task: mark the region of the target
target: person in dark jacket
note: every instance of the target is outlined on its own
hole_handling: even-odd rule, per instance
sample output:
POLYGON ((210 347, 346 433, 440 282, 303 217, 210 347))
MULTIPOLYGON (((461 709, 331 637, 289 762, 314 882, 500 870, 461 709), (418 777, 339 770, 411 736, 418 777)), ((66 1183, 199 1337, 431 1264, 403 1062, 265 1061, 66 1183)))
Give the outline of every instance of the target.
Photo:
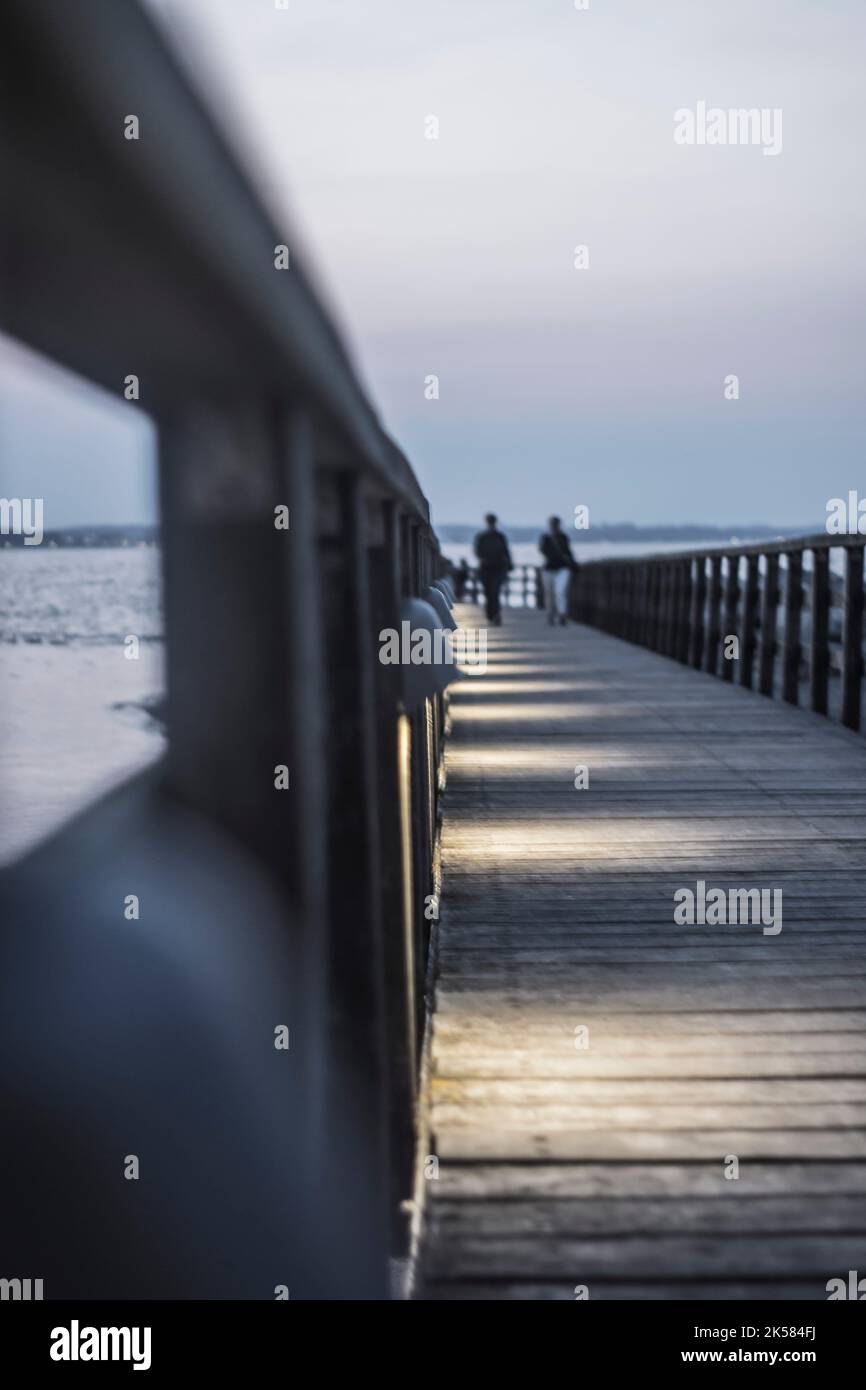
POLYGON ((567 606, 569 582, 572 574, 577 571, 577 564, 572 553, 569 541, 561 526, 560 517, 550 517, 549 530, 540 537, 539 548, 545 560, 542 574, 546 607, 548 614, 548 622, 551 626, 557 622, 563 626, 567 624, 567 606))
POLYGON ((475 536, 474 551, 479 563, 479 575, 485 596, 485 609, 488 622, 501 625, 500 591, 507 575, 513 566, 507 539, 503 533, 497 529, 497 516, 488 513, 485 517, 486 529, 475 536))
POLYGON ((460 562, 458 566, 454 567, 451 576, 455 591, 455 600, 461 603, 464 599, 470 574, 469 566, 467 561, 464 557, 460 562))

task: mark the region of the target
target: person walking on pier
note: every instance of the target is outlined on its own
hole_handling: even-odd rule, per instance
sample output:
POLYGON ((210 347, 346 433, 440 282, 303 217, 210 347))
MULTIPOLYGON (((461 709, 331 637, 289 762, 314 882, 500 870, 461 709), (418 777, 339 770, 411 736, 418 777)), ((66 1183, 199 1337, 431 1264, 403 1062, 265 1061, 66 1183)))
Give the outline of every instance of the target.
POLYGON ((513 567, 507 538, 497 527, 497 517, 491 513, 485 516, 486 529, 475 536, 474 551, 479 563, 479 574, 485 597, 485 610, 488 621, 497 625, 501 624, 500 591, 507 575, 513 567))
POLYGON ((453 568, 451 576, 455 591, 455 597, 456 601, 461 602, 464 600, 468 582, 470 577, 470 572, 468 563, 464 556, 460 561, 459 565, 453 568))
POLYGON ((548 623, 553 626, 557 621, 564 627, 567 623, 567 602, 570 577, 578 568, 568 538, 562 529, 560 517, 553 516, 549 521, 549 530, 540 537, 539 548, 545 560, 542 572, 545 602, 548 614, 548 623))

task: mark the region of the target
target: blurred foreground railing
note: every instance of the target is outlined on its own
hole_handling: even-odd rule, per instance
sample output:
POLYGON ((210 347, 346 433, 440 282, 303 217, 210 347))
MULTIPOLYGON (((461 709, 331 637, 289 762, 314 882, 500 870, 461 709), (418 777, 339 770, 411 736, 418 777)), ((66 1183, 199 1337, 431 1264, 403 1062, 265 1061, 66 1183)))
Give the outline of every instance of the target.
POLYGON ((671 554, 584 563, 571 588, 570 613, 573 618, 768 696, 779 695, 790 704, 806 704, 818 714, 833 714, 849 729, 861 728, 865 536, 821 536, 671 554))
MULTIPOLYGON (((515 566, 505 579, 500 596, 503 606, 544 608, 544 595, 540 567, 529 564, 521 564, 515 566)), ((470 568, 466 576, 462 596, 465 601, 479 604, 485 601, 478 568, 470 568)), ((452 571, 452 575, 460 571, 452 571)))
MULTIPOLYGON (((148 1210, 165 1269, 189 1270, 189 1297, 206 1287, 268 1290, 284 1274, 279 1259, 253 1269, 238 1245, 272 1202, 273 1241, 293 1251, 297 1295, 388 1296, 388 1254, 405 1252, 415 1144, 415 1105, 430 925, 443 709, 435 692, 407 707, 400 669, 377 660, 380 630, 400 627, 403 602, 422 593, 442 568, 426 502, 409 465, 380 425, 296 256, 289 228, 266 213, 175 59, 141 7, 115 0, 9 0, 1 22, 4 214, 0 240, 2 329, 121 399, 127 373, 140 380, 140 403, 158 429, 167 642, 169 751, 157 791, 133 790, 127 812, 95 808, 83 845, 102 845, 82 883, 65 891, 51 868, 84 853, 72 828, 47 848, 26 888, 20 937, 61 919, 72 940, 82 933, 79 1019, 100 1006, 95 931, 114 941, 112 864, 132 862, 134 885, 152 915, 139 943, 202 941, 201 953, 182 975, 190 1030, 212 1028, 216 1079, 236 1066, 240 1092, 260 1107, 242 1129, 252 1165, 230 1180, 212 1177, 213 1209, 174 1167, 171 1193, 148 1210), (147 848, 172 806, 183 808, 215 836, 209 853, 174 842, 188 885, 203 874, 217 886, 229 937, 214 939, 184 889, 165 885, 165 859, 147 848), (207 1014, 198 986, 213 979, 238 980, 234 1001, 261 993, 260 1063, 244 1073, 231 1017, 207 1014), (262 911, 253 914, 221 844, 241 850, 276 904, 266 952, 262 911), (277 1216, 283 1199, 314 1226, 306 1243, 277 1216), (274 1073, 273 1028, 285 1023, 292 1050, 282 1072, 274 1073), (275 980, 286 992, 278 1018, 263 1001, 275 980), (204 1241, 223 1229, 223 1264, 204 1253, 204 1241), (271 1190, 252 1175, 261 1161, 281 1173, 271 1190), (286 1153, 274 1152, 269 1125, 286 1123, 286 1153), (128 111, 138 117, 139 139, 124 138, 128 111), (288 247, 289 270, 277 267, 279 246, 288 247), (197 1234, 191 1212, 204 1201, 197 1234)), ((141 1087, 145 1134, 172 1133, 177 1150, 221 1174, 218 1136, 198 1132, 190 1116, 207 1079, 197 1067, 207 1048, 169 1054, 156 1034, 146 1052, 147 1082, 134 1071, 90 1097, 107 1117, 120 1097, 141 1087)), ((148 1260, 137 1246, 111 1289, 106 1287, 112 1207, 83 1207, 94 1288, 121 1298, 145 1276, 148 1260)), ((229 1100, 207 1112, 229 1137, 241 1120, 229 1100)), ((85 1095, 89 1079, 71 1063, 59 1087, 85 1095)), ((62 1154, 70 1136, 59 1130, 45 1139, 45 1153, 62 1154)), ((20 987, 40 992, 19 961, 20 987)), ((124 986, 118 986, 117 1027, 123 1027, 124 986)), ((72 1188, 61 1221, 75 1223, 72 1188)), ((105 1056, 118 1044, 106 1022, 105 1056)), ((80 1242, 76 1226, 56 1238, 80 1242)))

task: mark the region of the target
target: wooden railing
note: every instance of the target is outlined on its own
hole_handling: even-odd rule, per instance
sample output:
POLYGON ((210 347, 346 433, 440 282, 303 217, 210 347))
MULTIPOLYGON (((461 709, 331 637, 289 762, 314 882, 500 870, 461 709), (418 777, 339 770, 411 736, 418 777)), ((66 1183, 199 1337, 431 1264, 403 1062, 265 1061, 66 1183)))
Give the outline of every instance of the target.
MULTIPOLYGON (((357 1298, 388 1296, 388 1254, 405 1252, 414 1163, 416 1096, 434 877, 443 708, 439 695, 406 709, 400 669, 378 661, 379 631, 400 626, 403 600, 420 595, 443 568, 426 501, 406 459, 383 430, 295 253, 290 231, 265 212, 221 135, 143 8, 114 0, 9 0, 2 20, 4 216, 0 237, 2 329, 121 399, 126 373, 140 377, 141 403, 158 429, 168 680, 169 748, 155 802, 144 788, 126 820, 104 811, 105 868, 171 806, 182 806, 247 855, 274 899, 286 960, 272 968, 285 977, 292 1045, 290 1080, 269 1080, 273 1102, 261 1131, 285 1109, 307 1157, 286 1160, 281 1188, 303 1209, 322 1213, 322 1247, 299 1255, 298 1297, 312 1268, 325 1295, 354 1287, 357 1298), (123 138, 127 111, 139 118, 140 140, 123 138), (290 270, 275 268, 275 247, 289 243, 290 270), (290 790, 275 790, 275 766, 289 767, 290 790), (289 529, 274 529, 276 507, 289 507, 289 529), (337 1213, 337 1236, 323 1233, 327 1213, 337 1213)), ((217 849, 207 861, 234 929, 234 950, 246 966, 261 930, 217 849)), ((95 870, 86 897, 63 905, 47 864, 30 897, 33 923, 72 913, 70 930, 99 916, 100 878, 95 870)), ((182 1058, 147 1094, 197 1087, 182 1058)), ((187 928, 184 901, 176 899, 158 929, 183 935, 187 928)), ((143 855, 139 876, 157 900, 159 861, 143 855)), ((190 1234, 178 1262, 193 1269, 199 1256, 190 1234)), ((91 1212, 95 1253, 110 1235, 91 1212)), ((172 1229, 152 1235, 169 1261, 172 1229)), ((91 1109, 111 1110, 111 1096, 93 1094, 91 1109)), ((201 978, 229 964, 203 958, 201 978)), ((226 1234, 225 1265, 239 1261, 226 1234)))
POLYGON ((777 695, 790 704, 807 703, 817 714, 835 714, 846 727, 860 729, 863 667, 864 556, 865 537, 817 535, 797 539, 625 559, 610 559, 583 564, 570 589, 571 617, 770 697, 777 695), (830 564, 834 549, 844 558, 838 574, 830 564), (833 678, 839 677, 838 696, 833 678))
MULTIPOLYGON (((540 568, 529 564, 521 564, 515 566, 505 579, 501 593, 501 601, 504 606, 544 608, 544 596, 540 568)), ((474 568, 469 571, 463 595, 465 601, 483 604, 484 596, 478 569, 474 568)))

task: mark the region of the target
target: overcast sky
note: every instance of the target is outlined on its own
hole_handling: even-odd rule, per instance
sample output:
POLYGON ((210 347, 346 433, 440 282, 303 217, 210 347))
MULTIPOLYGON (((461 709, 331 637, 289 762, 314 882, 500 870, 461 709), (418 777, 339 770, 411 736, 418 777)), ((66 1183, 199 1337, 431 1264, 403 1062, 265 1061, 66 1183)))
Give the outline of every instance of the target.
MULTIPOLYGON (((211 93, 216 115, 252 163, 267 201, 299 227, 373 401, 418 472, 439 521, 472 519, 491 506, 507 521, 531 521, 587 503, 593 520, 766 522, 821 528, 828 498, 864 486, 864 192, 866 6, 859 0, 592 0, 585 12, 568 0, 291 0, 284 11, 268 0, 151 0, 211 93), (684 146, 674 143, 674 111, 707 106, 782 109, 782 150, 775 158, 756 146, 684 146), (727 375, 739 376, 740 400, 723 398, 727 375), (574 269, 575 245, 589 247, 589 269, 574 269), (440 398, 425 400, 424 378, 439 376, 440 398), (429 115, 439 120, 439 140, 424 138, 429 115)), ((116 412, 105 429, 67 427, 77 408, 56 398, 53 418, 28 372, 31 390, 12 407, 4 386, 1 442, 14 478, 33 465, 69 520, 126 519, 143 501, 148 433, 116 412), (97 494, 76 484, 96 468, 109 471, 97 494)))

